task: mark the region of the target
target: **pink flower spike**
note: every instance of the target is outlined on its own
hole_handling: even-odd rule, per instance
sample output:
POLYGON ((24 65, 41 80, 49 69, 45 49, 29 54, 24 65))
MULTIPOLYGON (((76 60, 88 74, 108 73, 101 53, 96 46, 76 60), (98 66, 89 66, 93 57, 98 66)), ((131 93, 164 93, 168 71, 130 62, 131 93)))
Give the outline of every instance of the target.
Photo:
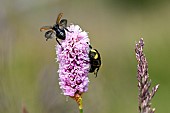
POLYGON ((89 81, 88 76, 90 64, 89 63, 89 49, 90 51, 89 44, 90 44, 87 32, 83 31, 82 30, 78 25, 71 25, 68 27, 66 28, 71 32, 66 32, 66 39, 61 41, 61 45, 62 46, 58 45, 56 47, 57 60, 59 64, 59 71, 58 69, 59 77, 59 83, 60 87, 62 90, 64 95, 68 96, 73 97, 77 94, 79 94, 80 95, 88 90, 88 85, 89 81))

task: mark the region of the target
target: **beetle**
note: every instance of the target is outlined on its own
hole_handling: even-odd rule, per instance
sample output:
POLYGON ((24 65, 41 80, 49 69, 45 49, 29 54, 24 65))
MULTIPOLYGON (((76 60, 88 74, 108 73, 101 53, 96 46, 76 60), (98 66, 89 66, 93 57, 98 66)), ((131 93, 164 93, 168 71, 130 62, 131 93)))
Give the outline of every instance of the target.
POLYGON ((68 31, 70 31, 66 28, 67 26, 67 20, 66 19, 62 19, 61 21, 61 18, 63 14, 64 13, 59 13, 57 19, 56 18, 56 23, 52 26, 44 26, 40 28, 40 32, 41 31, 47 30, 45 34, 46 41, 49 39, 56 38, 56 42, 57 41, 60 46, 61 44, 58 40, 58 39, 65 40, 66 36, 65 30, 68 31))
POLYGON ((94 73, 96 76, 97 78, 97 74, 100 68, 101 64, 101 57, 99 52, 97 51, 99 50, 94 49, 93 50, 91 45, 88 47, 90 47, 89 56, 90 62, 90 66, 89 73, 94 73))

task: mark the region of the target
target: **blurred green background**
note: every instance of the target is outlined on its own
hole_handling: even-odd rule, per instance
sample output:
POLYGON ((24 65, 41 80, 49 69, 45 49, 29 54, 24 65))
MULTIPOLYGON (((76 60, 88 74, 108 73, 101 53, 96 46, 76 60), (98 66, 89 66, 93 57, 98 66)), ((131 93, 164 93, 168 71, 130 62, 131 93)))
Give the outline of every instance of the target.
POLYGON ((170 12, 170 2, 167 0, 85 0, 47 0, 0 0, 0 113, 21 113, 22 105, 25 105, 29 113, 79 113, 78 108, 76 103, 71 99, 64 96, 59 88, 58 81, 58 64, 55 59, 56 58, 55 49, 56 42, 53 40, 45 41, 44 34, 39 31, 39 28, 45 25, 53 25, 59 12, 64 12, 63 18, 68 19, 68 23, 79 24, 83 30, 87 31, 93 47, 99 50, 102 56, 102 67, 99 71, 97 79, 93 74, 89 74, 90 82, 88 92, 83 95, 84 113, 138 113, 138 92, 136 74, 137 63, 135 57, 134 49, 136 40, 137 41, 143 36, 145 43, 144 51, 149 64, 149 73, 153 86, 159 83, 160 87, 152 101, 152 107, 156 107, 156 113, 170 113, 170 88, 170 68, 170 12))

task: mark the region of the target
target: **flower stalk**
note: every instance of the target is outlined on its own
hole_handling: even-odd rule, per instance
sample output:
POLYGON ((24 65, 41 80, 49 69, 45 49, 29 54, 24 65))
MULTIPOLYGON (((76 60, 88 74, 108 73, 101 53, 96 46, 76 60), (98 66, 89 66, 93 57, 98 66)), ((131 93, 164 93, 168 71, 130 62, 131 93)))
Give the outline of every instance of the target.
POLYGON ((77 94, 76 93, 74 97, 70 97, 72 98, 77 102, 79 109, 80 113, 83 113, 83 107, 82 100, 83 100, 81 95, 77 94))
POLYGON ((144 52, 143 54, 144 42, 142 37, 137 44, 136 42, 135 50, 136 56, 136 58, 138 63, 137 68, 137 75, 138 85, 138 89, 139 95, 138 96, 139 106, 138 104, 139 113, 153 113, 155 112, 155 108, 151 108, 151 100, 154 96, 158 89, 159 85, 159 84, 154 87, 153 87, 151 91, 149 91, 149 89, 151 85, 151 80, 149 80, 148 67, 148 63, 146 59, 144 52))

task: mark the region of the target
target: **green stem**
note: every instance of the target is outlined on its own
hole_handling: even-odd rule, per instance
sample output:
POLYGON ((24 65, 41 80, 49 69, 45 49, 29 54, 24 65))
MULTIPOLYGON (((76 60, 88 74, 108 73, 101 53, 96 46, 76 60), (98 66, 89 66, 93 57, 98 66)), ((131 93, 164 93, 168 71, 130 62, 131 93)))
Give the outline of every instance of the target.
POLYGON ((82 97, 80 95, 78 98, 78 102, 77 100, 79 107, 79 109, 80 113, 83 113, 83 108, 82 101, 82 97))
POLYGON ((71 98, 75 99, 78 105, 80 113, 83 113, 83 109, 82 98, 80 94, 75 94, 75 96, 71 98))
POLYGON ((83 113, 83 109, 79 109, 80 113, 83 113))

